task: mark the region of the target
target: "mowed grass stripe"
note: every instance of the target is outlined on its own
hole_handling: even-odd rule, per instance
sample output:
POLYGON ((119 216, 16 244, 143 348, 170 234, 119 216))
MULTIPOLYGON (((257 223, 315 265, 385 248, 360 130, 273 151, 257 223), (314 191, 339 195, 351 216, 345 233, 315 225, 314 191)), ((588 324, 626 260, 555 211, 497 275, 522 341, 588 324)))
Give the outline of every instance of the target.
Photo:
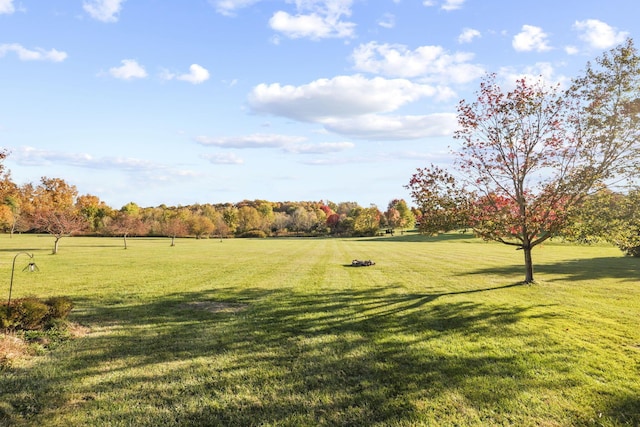
POLYGON ((517 285, 524 276, 520 251, 457 234, 428 238, 413 235, 366 239, 179 240, 170 248, 168 239, 131 239, 126 252, 118 239, 63 238, 59 255, 49 256, 51 237, 18 236, 4 240, 0 267, 8 277, 14 251, 24 248, 37 252, 38 275, 17 274, 14 295, 69 295, 78 303, 71 318, 91 328, 91 334, 50 350, 46 356, 27 360, 0 375, 0 415, 12 425, 350 425, 395 426, 434 425, 634 425, 640 423, 638 368, 640 361, 638 260, 624 257, 614 248, 569 246, 553 242, 533 251, 539 285, 517 285), (192 304, 204 302, 243 304, 243 310, 207 311, 192 304), (354 258, 376 261, 373 267, 349 267, 354 258))

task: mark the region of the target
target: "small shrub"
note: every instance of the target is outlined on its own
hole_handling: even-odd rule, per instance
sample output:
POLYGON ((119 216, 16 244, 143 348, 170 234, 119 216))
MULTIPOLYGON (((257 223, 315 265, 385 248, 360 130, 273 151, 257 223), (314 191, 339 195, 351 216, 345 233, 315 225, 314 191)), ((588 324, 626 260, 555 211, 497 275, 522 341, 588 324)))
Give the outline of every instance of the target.
POLYGON ((5 329, 7 329, 11 328, 13 322, 12 321, 10 317, 10 312, 7 306, 6 305, 2 305, 1 307, 0 305, 0 328, 5 329))
POLYGON ((18 325, 23 329, 28 330, 41 329, 44 325, 45 319, 49 313, 49 306, 45 303, 35 297, 23 298, 25 299, 16 300, 14 305, 10 307, 10 311, 16 311, 18 314, 18 325))
POLYGON ((0 328, 7 330, 37 330, 50 329, 66 319, 74 305, 70 299, 66 297, 53 297, 43 301, 35 297, 29 297, 27 298, 17 299, 12 301, 10 306, 4 305, 0 305, 0 328))
POLYGON ((265 232, 261 230, 249 230, 239 235, 239 237, 244 238, 266 238, 267 236, 265 232))
POLYGON ((48 299, 47 298, 46 303, 49 307, 49 319, 66 319, 69 313, 70 313, 74 306, 73 302, 67 297, 52 297, 48 299))
POLYGON ((640 257, 640 246, 632 246, 634 247, 630 247, 624 248, 624 249, 627 255, 634 257, 640 257))

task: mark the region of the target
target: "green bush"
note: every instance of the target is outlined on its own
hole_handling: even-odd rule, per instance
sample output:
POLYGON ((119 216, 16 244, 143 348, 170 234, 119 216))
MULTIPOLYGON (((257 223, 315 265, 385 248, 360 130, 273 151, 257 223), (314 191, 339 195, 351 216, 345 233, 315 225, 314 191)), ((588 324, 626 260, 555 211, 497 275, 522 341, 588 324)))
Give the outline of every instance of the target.
POLYGON ((10 318, 10 313, 9 309, 6 305, 2 305, 1 307, 0 305, 0 328, 4 329, 8 329, 12 328, 14 322, 13 321, 11 316, 10 318))
POLYGON ((261 230, 249 230, 239 235, 238 237, 245 238, 266 238, 267 236, 265 232, 261 230))
POLYGON ((47 329, 57 321, 66 319, 74 305, 68 297, 53 297, 43 301, 35 297, 26 297, 28 298, 17 299, 12 301, 10 306, 4 305, 0 306, 0 327, 4 329, 18 330, 38 330, 47 329))
POLYGON ((48 317, 51 319, 66 319, 69 313, 70 313, 74 306, 73 302, 67 297, 52 297, 48 299, 47 298, 46 303, 49 307, 49 312, 48 317))
POLYGON ((17 314, 18 324, 21 329, 30 330, 40 329, 44 327, 44 323, 49 311, 49 306, 45 303, 38 299, 33 297, 30 297, 14 301, 14 304, 10 308, 11 312, 16 312, 17 314))

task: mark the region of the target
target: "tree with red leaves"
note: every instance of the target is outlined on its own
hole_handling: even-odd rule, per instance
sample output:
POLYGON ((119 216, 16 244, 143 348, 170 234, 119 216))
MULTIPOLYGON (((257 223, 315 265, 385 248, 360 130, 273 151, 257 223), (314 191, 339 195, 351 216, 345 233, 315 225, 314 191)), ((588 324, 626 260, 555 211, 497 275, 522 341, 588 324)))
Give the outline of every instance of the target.
POLYGON ((31 221, 36 230, 50 234, 55 238, 52 254, 58 254, 59 242, 62 237, 68 236, 85 228, 88 225, 86 219, 81 216, 75 204, 78 193, 76 187, 65 182, 63 179, 42 177, 39 185, 35 188, 32 197, 33 210, 31 214, 31 221))
POLYGON ((109 234, 122 236, 125 251, 128 247, 127 238, 130 236, 139 236, 146 235, 149 231, 149 226, 144 222, 140 216, 139 208, 136 204, 131 202, 121 208, 121 210, 112 215, 111 220, 107 225, 106 230, 109 234))
POLYGON ((461 100, 458 109, 458 129, 454 135, 462 144, 456 155, 455 173, 434 166, 419 170, 412 178, 408 186, 415 201, 423 212, 421 227, 446 230, 466 224, 483 238, 514 246, 524 251, 525 283, 534 283, 532 249, 558 233, 566 224, 571 212, 578 207, 588 194, 608 183, 631 177, 638 172, 640 161, 640 59, 630 39, 626 44, 610 51, 597 60, 597 68, 588 63, 585 77, 575 80, 568 90, 561 92, 559 88, 520 79, 512 90, 506 92, 497 84, 495 75, 488 76, 481 83, 477 100, 471 103, 461 100))

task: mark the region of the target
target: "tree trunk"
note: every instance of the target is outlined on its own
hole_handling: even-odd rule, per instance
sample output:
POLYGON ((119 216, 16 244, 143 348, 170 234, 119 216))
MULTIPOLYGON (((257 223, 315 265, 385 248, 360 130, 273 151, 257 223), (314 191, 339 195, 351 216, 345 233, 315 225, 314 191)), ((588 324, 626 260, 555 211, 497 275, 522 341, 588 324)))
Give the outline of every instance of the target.
POLYGON ((175 246, 175 236, 171 236, 171 245, 169 246, 173 246, 171 247, 175 246))
POLYGON ((54 254, 54 255, 58 253, 58 249, 59 241, 61 237, 57 237, 56 235, 54 243, 54 248, 52 254, 54 254))
POLYGON ((127 247, 127 235, 125 234, 123 235, 124 243, 124 248, 126 251, 127 247))
POLYGON ((529 284, 534 283, 533 271, 532 250, 531 245, 527 245, 522 248, 524 253, 525 265, 525 278, 524 283, 529 284))

